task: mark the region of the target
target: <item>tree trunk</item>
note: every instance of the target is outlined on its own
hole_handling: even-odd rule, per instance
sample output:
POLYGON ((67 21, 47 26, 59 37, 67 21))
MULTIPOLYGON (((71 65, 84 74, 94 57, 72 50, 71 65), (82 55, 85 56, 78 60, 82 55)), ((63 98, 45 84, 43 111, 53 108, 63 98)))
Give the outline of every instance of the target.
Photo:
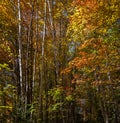
POLYGON ((18 36, 19 50, 19 57, 18 55, 19 63, 19 81, 20 85, 19 83, 20 87, 20 105, 22 103, 23 99, 23 91, 22 90, 23 86, 22 77, 23 79, 22 74, 22 48, 21 35, 22 37, 21 32, 21 9, 20 0, 18 0, 18 36))
POLYGON ((55 73, 55 82, 56 86, 59 80, 59 67, 57 58, 58 54, 57 47, 58 49, 56 42, 56 32, 55 28, 54 23, 52 12, 52 8, 51 10, 52 6, 53 5, 51 5, 49 0, 47 1, 48 3, 49 15, 50 19, 51 31, 52 36, 52 40, 54 47, 53 51, 54 49, 54 59, 55 73))
POLYGON ((42 44, 41 51, 42 49, 41 53, 42 57, 41 66, 41 76, 40 83, 39 98, 39 115, 41 116, 38 116, 42 119, 40 120, 43 120, 43 123, 45 122, 46 118, 44 114, 46 112, 42 111, 43 106, 42 108, 43 104, 42 105, 43 101, 42 100, 43 86, 45 82, 45 76, 44 78, 45 74, 44 76, 45 72, 44 67, 45 66, 44 59, 45 55, 44 57, 45 48, 44 44, 45 45, 46 28, 46 15, 47 17, 46 13, 47 5, 47 0, 45 0, 44 3, 44 22, 42 34, 43 34, 42 37, 42 42, 41 46, 42 44))

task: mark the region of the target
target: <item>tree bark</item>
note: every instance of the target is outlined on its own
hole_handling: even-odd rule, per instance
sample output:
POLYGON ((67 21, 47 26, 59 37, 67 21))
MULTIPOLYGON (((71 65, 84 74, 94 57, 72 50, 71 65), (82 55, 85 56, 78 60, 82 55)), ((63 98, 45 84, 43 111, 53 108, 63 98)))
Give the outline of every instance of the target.
POLYGON ((44 111, 42 111, 43 106, 42 108, 43 104, 42 106, 43 101, 42 100, 43 86, 45 82, 45 77, 44 76, 45 72, 44 67, 45 66, 44 59, 45 55, 44 57, 45 49, 45 43, 46 29, 46 18, 47 14, 46 13, 47 9, 46 11, 47 7, 47 0, 44 0, 44 22, 42 34, 43 34, 42 37, 42 42, 41 46, 42 44, 41 51, 41 55, 42 59, 41 64, 41 74, 40 83, 39 98, 39 116, 45 123, 44 111))
POLYGON ((59 80, 59 69, 57 57, 58 55, 57 47, 58 48, 56 44, 56 32, 55 28, 54 23, 52 12, 52 5, 51 5, 49 0, 47 1, 48 3, 49 14, 50 20, 51 30, 52 36, 52 40, 54 47, 53 52, 54 50, 54 59, 55 73, 55 80, 56 84, 55 82, 56 86, 59 80))
POLYGON ((20 103, 22 103, 23 99, 22 101, 23 94, 22 87, 23 89, 23 85, 22 78, 23 80, 22 71, 22 43, 21 38, 22 34, 20 33, 22 33, 21 28, 21 9, 20 0, 18 0, 18 38, 19 48, 19 52, 18 56, 19 60, 19 81, 20 85, 19 83, 20 87, 20 103))

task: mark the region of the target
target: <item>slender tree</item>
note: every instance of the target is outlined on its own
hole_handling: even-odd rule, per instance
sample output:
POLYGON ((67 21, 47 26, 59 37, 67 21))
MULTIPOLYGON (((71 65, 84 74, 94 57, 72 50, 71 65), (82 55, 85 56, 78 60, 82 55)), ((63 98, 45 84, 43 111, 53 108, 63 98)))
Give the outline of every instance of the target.
POLYGON ((22 41, 21 40, 22 36, 21 27, 22 29, 21 20, 21 9, 20 0, 18 0, 18 37, 19 49, 19 53, 18 57, 19 63, 19 80, 20 86, 19 84, 20 88, 19 86, 20 92, 20 99, 22 104, 23 98, 22 99, 23 96, 23 90, 22 92, 23 87, 23 83, 22 78, 23 80, 22 71, 22 41))

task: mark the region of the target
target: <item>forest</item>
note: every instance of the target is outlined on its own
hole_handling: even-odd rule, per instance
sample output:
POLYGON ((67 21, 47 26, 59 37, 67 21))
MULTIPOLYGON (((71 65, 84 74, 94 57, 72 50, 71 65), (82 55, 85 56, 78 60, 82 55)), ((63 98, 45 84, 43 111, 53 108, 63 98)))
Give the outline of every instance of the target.
POLYGON ((120 123, 120 0, 0 0, 0 123, 120 123))

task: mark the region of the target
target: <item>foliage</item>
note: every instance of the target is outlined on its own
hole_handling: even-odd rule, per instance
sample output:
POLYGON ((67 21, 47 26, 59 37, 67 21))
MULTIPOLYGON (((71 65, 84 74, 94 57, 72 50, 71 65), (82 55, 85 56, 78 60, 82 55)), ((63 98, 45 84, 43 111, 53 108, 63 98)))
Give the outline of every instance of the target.
POLYGON ((57 110, 57 113, 60 109, 61 111, 61 108, 64 108, 64 111, 67 104, 69 104, 74 101, 73 95, 74 94, 70 92, 70 90, 65 91, 63 88, 64 87, 56 87, 58 88, 54 88, 49 91, 48 92, 49 97, 50 95, 50 99, 52 99, 54 103, 53 103, 49 109, 50 112, 53 112, 51 111, 56 112, 57 110))
POLYGON ((117 123, 120 121, 120 113, 119 109, 120 95, 120 75, 119 77, 120 69, 120 14, 120 5, 119 0, 63 0, 59 1, 53 0, 22 0, 18 1, 14 0, 1 0, 0 3, 0 58, 0 122, 5 123, 20 123, 24 122, 33 123, 40 123, 44 122, 57 123, 76 123, 83 122, 100 123, 104 122, 117 123), (18 19, 20 12, 22 17, 18 19), (21 57, 19 53, 21 49, 21 57), (22 74, 20 74, 21 68, 22 70, 22 74))
MULTIPOLYGON (((107 1, 103 3, 101 0, 100 2, 94 1, 87 1, 82 3, 82 1, 78 1, 75 5, 75 9, 74 14, 70 17, 71 21, 69 25, 68 32, 68 36, 69 40, 80 42, 80 44, 78 48, 79 51, 77 55, 73 60, 69 62, 69 66, 66 70, 65 68, 65 73, 73 72, 74 69, 75 73, 75 74, 79 74, 79 76, 75 77, 72 81, 77 84, 76 88, 77 93, 84 92, 80 95, 79 99, 80 98, 84 97, 88 99, 90 105, 91 106, 87 108, 91 108, 94 104, 90 98, 89 98, 91 94, 95 99, 96 97, 93 96, 95 93, 97 97, 98 103, 98 107, 99 107, 105 122, 107 119, 104 115, 108 115, 112 117, 114 116, 111 112, 110 114, 111 111, 106 112, 107 108, 113 103, 113 104, 117 102, 117 98, 115 98, 112 94, 114 93, 114 89, 115 87, 117 91, 116 85, 118 85, 120 80, 120 79, 117 73, 120 71, 119 66, 120 66, 119 61, 120 61, 119 52, 119 48, 120 44, 119 39, 119 28, 120 24, 118 23, 119 17, 119 8, 118 10, 119 2, 118 5, 116 3, 119 1, 112 1, 112 4, 107 1), (79 87, 83 87, 85 86, 82 91, 79 91, 79 87), (96 89, 96 90, 97 91, 92 94, 92 90, 96 89), (93 4, 93 7, 89 6, 89 4, 93 4), (103 103, 104 107, 101 106, 101 103, 103 103), (89 16, 87 13, 89 13, 90 12, 89 16), (111 19, 111 15, 112 13, 112 17, 111 19), (87 95, 85 94, 88 93, 87 95)), ((91 115, 97 114, 99 111, 92 110, 91 115)), ((115 117, 111 120, 115 122, 115 117)), ((110 122, 111 118, 110 120, 108 116, 108 119, 110 122)), ((120 88, 119 85, 118 88, 120 88)))

